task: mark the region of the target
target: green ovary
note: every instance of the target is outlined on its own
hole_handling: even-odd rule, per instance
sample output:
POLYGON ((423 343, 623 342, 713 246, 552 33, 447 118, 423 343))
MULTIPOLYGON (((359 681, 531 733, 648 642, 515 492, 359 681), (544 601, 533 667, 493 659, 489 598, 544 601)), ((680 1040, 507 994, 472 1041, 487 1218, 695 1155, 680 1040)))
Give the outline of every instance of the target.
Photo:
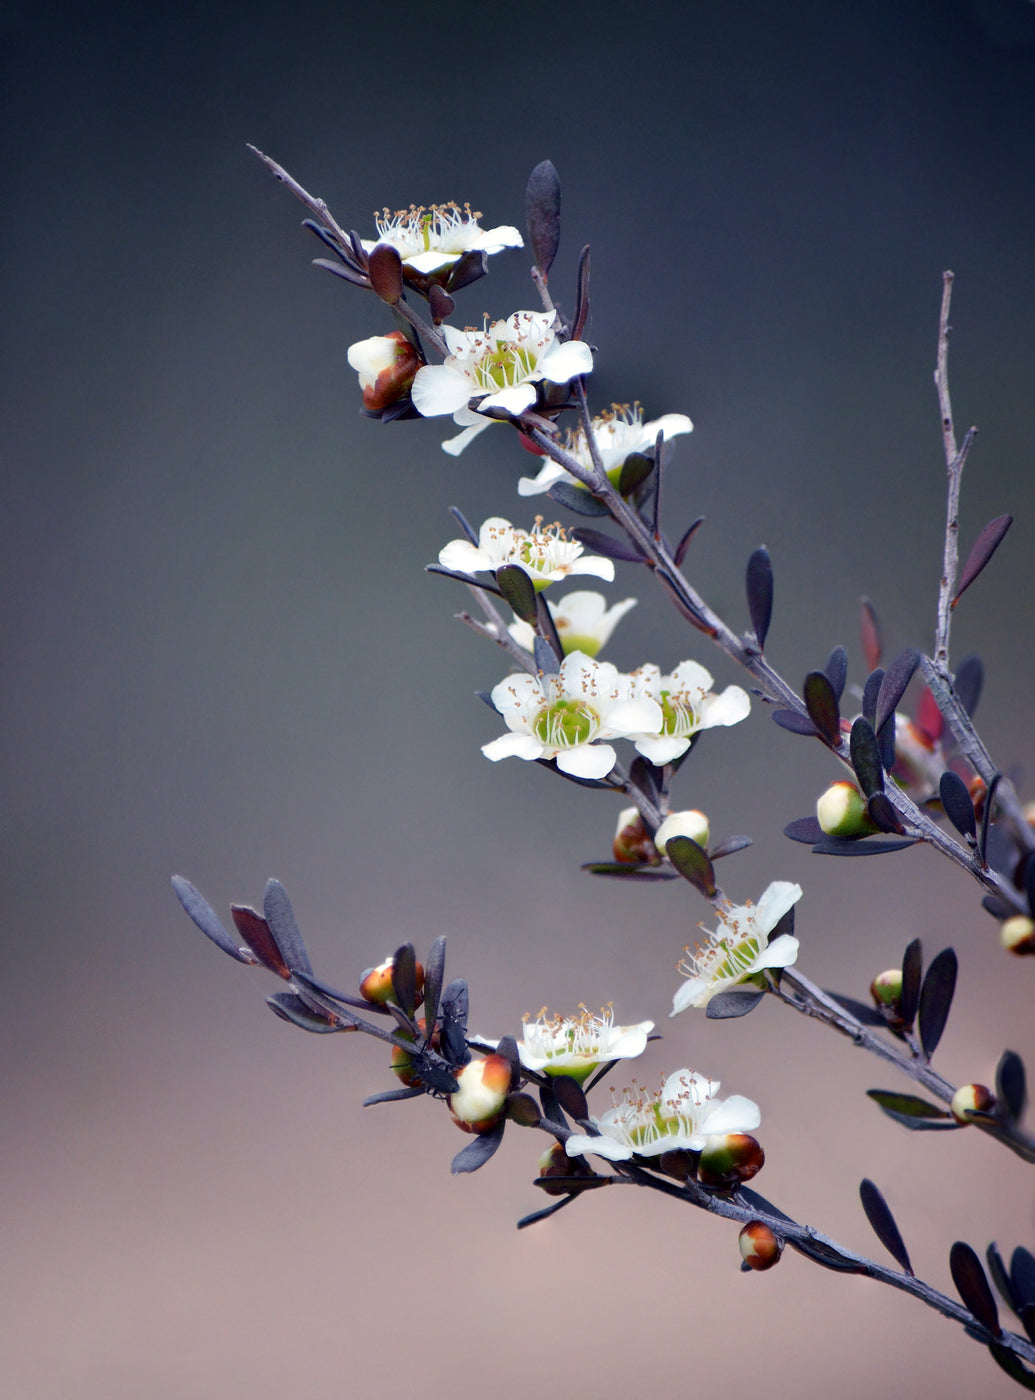
POLYGON ((476 369, 481 386, 490 391, 496 391, 522 384, 534 373, 536 366, 536 356, 524 345, 504 344, 483 358, 476 369))
POLYGON ((693 733, 697 725, 697 716, 692 706, 682 695, 663 690, 660 699, 663 718, 662 732, 670 736, 686 737, 693 733))
POLYGON ((546 706, 535 719, 532 730, 536 738, 546 746, 561 749, 571 748, 590 742, 599 727, 598 717, 592 707, 584 701, 561 699, 546 706))

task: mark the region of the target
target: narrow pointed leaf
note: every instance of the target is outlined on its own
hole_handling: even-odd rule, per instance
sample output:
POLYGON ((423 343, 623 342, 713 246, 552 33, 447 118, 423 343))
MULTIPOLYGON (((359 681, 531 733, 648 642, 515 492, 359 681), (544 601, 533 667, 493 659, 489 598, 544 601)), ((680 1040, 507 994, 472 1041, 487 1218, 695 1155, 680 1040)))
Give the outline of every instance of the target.
POLYGON ((916 649, 910 648, 899 654, 887 669, 878 694, 874 727, 878 733, 894 713, 902 699, 919 662, 920 654, 916 649))
POLYGON ((362 1101, 363 1108, 389 1102, 402 1101, 422 1096, 425 1091, 417 1086, 385 1091, 369 1096, 362 1101))
POLYGON ((262 964, 270 971, 287 980, 290 976, 290 971, 279 949, 266 920, 250 907, 237 905, 231 905, 231 914, 238 932, 262 964))
POLYGON ((875 792, 868 798, 867 807, 870 818, 882 832, 901 835, 905 830, 898 815, 893 806, 890 799, 885 792, 875 792))
POLYGON ((326 1016, 321 1015, 306 1004, 300 997, 293 993, 278 993, 267 997, 267 1004, 278 1017, 308 1032, 325 1034, 345 1029, 326 1016))
POLYGON ((738 852, 752 845, 752 839, 742 835, 736 835, 727 838, 723 841, 712 847, 708 853, 710 859, 714 861, 738 852))
POLYGON ((572 1076, 563 1075, 551 1075, 550 1079, 557 1102, 567 1115, 577 1121, 585 1120, 589 1113, 586 1096, 580 1084, 572 1076))
POLYGON ((994 1335, 999 1336, 1001 1332, 995 1301, 981 1262, 974 1250, 963 1241, 956 1241, 950 1249, 950 1270, 954 1284, 963 1302, 980 1324, 994 1335))
POLYGON ((985 1256, 990 1276, 1002 1299, 1013 1312, 1017 1313, 1017 1302, 1013 1293, 1009 1272, 995 1243, 993 1242, 988 1245, 985 1256))
POLYGON ((817 818, 811 816, 794 820, 784 827, 784 835, 792 840, 812 845, 825 839, 826 835, 819 823, 817 818))
POLYGON ((992 819, 998 787, 1002 776, 1000 772, 996 772, 988 785, 983 806, 981 827, 978 839, 977 849, 978 857, 984 867, 988 864, 988 845, 992 819))
POLYGON ((368 273, 371 285, 380 299, 389 305, 396 305, 401 298, 403 286, 402 262, 398 250, 390 243, 377 243, 368 256, 368 273))
POLYGON ((407 943, 400 946, 394 954, 391 977, 396 1003, 406 1017, 412 1018, 416 1005, 417 998, 416 975, 416 961, 415 952, 412 944, 407 943))
MULTIPOLYGON (((1026 1102, 1026 1075, 1024 1065, 1019 1055, 1011 1050, 1004 1050, 996 1070, 996 1098, 1013 1120, 1021 1118, 1026 1102)), ((1029 1301, 1035 1302, 1035 1292, 1032 1297, 1029 1301)))
POLYGON ((192 921, 216 946, 233 959, 246 965, 255 965, 257 960, 248 949, 242 949, 227 930, 212 907, 191 882, 179 875, 174 875, 171 880, 173 890, 184 911, 192 921))
POLYGON ((677 568, 681 568, 690 544, 699 527, 705 522, 705 516, 698 516, 685 531, 678 544, 673 556, 677 568))
POLYGON ((642 864, 611 862, 585 862, 579 868, 596 876, 612 877, 620 879, 643 880, 669 880, 677 878, 676 872, 666 866, 653 866, 642 864))
POLYGON ((941 1038, 950 1010, 955 989, 958 964, 956 954, 952 948, 946 948, 934 957, 928 968, 921 987, 918 1010, 918 1027, 921 1044, 928 1059, 932 1056, 941 1038))
POLYGON ((267 882, 264 898, 263 912, 266 921, 277 943, 285 962, 292 972, 299 971, 309 973, 313 970, 297 924, 291 903, 283 886, 279 881, 272 879, 267 882))
POLYGON ((824 672, 829 680, 836 699, 839 702, 843 693, 847 677, 847 652, 845 646, 837 646, 831 652, 824 667, 824 672))
POLYGON ((1010 1272, 1011 1290, 1017 1305, 1018 1313, 1023 1308, 1032 1306, 1035 1302, 1035 1257, 1024 1247, 1016 1247, 1011 1257, 1010 1272))
POLYGON ((882 643, 880 625, 872 602, 864 596, 861 600, 861 621, 860 625, 862 646, 865 663, 870 671, 878 667, 882 654, 882 643))
POLYGON ((909 1256, 894 1218, 881 1192, 871 1180, 864 1178, 860 1184, 860 1197, 866 1217, 878 1238, 906 1274, 913 1275, 909 1256))
POLYGON ((366 288, 370 286, 369 278, 362 274, 356 272, 349 266, 323 258, 312 259, 312 266, 325 270, 347 281, 352 285, 366 288))
POLYGON ((955 675, 953 685, 957 698, 965 711, 972 719, 983 689, 984 667, 981 658, 976 655, 968 655, 960 664, 955 675))
POLYGON ((706 1007, 706 1018, 711 1019, 735 1019, 751 1013, 767 994, 764 990, 738 992, 733 990, 719 993, 711 998, 706 1007))
POLYGON ((876 735, 871 725, 864 716, 860 716, 853 723, 850 736, 850 756, 853 769, 862 792, 868 799, 875 793, 882 792, 884 787, 884 777, 876 735))
POLYGON ((506 564, 497 569, 495 573, 496 581, 503 597, 518 618, 525 623, 532 624, 536 621, 538 609, 537 594, 531 576, 518 565, 506 564))
POLYGON ((649 478, 655 467, 655 462, 646 454, 638 452, 632 452, 626 458, 622 466, 619 477, 618 490, 623 497, 628 497, 639 486, 649 478))
POLYGON ((948 769, 941 775, 939 786, 939 796, 944 810, 951 823, 962 836, 976 841, 977 827, 974 806, 966 785, 955 771, 948 769))
POLYGON ((947 1110, 915 1095, 894 1091, 872 1089, 867 1091, 867 1096, 874 1100, 884 1111, 892 1113, 897 1116, 919 1120, 948 1120, 955 1125, 955 1121, 947 1110))
POLYGON ((534 640, 533 651, 536 667, 538 671, 547 676, 559 674, 561 664, 561 660, 547 640, 541 636, 537 635, 534 640))
POLYGON ((551 161, 545 160, 536 166, 530 175, 526 191, 526 213, 529 244, 536 262, 544 276, 548 275, 559 246, 561 193, 559 178, 551 161))
POLYGON ((479 1169, 495 1154, 503 1138, 505 1120, 501 1120, 490 1132, 475 1135, 472 1141, 453 1158, 450 1171, 454 1174, 471 1173, 479 1169))
POLYGON ((910 837, 882 839, 869 838, 863 839, 827 837, 812 847, 814 854, 842 857, 859 857, 876 856, 893 853, 906 849, 917 844, 919 840, 910 837))
POLYGON ((548 1082, 539 1087, 539 1096, 544 1118, 547 1122, 567 1129, 567 1121, 553 1090, 552 1084, 548 1082))
POLYGON ((885 674, 883 668, 877 667, 870 674, 864 684, 862 699, 862 713, 872 727, 874 727, 876 714, 877 699, 885 674))
POLYGON ((840 741, 840 715, 838 703, 833 686, 825 673, 821 671, 813 671, 806 676, 803 687, 803 698, 810 717, 821 736, 832 746, 836 746, 840 741))
POLYGON ((1029 1391, 1035 1391, 1035 1372, 1028 1370, 1014 1352, 1001 1343, 994 1342, 989 1344, 989 1351, 996 1363, 1018 1384, 1029 1391))
POLYGON ((432 944, 425 962, 424 995, 424 1003, 423 1012, 429 1035, 433 1032, 437 1020, 440 998, 444 981, 444 973, 446 940, 444 936, 439 936, 432 944))
POLYGON ((803 716, 792 710, 779 709, 770 711, 771 718, 779 726, 790 732, 809 737, 817 737, 819 732, 810 718, 803 716))
POLYGON ((1030 1341, 1035 1341, 1035 1304, 1029 1303, 1020 1307, 1018 1311, 1018 1316, 1030 1341))
POLYGON ((1012 523, 1012 515, 1004 514, 991 521, 983 528, 973 546, 960 575, 952 605, 954 607, 964 592, 983 570, 992 557, 1012 523))
POLYGON ((771 622, 774 590, 773 569, 768 551, 763 545, 750 554, 746 569, 746 590, 750 620, 760 651, 764 650, 765 642, 771 622))
POLYGON ((589 550, 608 558, 631 562, 643 562, 644 556, 632 542, 626 539, 608 535, 589 527, 578 526, 571 534, 589 550))
POLYGON ((827 995, 831 997, 847 1010, 855 1019, 865 1025, 875 1027, 884 1027, 887 1023, 886 1019, 875 1006, 835 992, 827 990, 827 995))
POLYGON ((716 892, 716 886, 713 867, 707 855, 701 846, 686 836, 674 836, 666 844, 666 853, 674 868, 707 898, 711 898, 716 892))
POLYGON ((496 1048, 495 1053, 507 1061, 511 1071, 511 1088, 515 1087, 519 1081, 521 1070, 520 1059, 516 1039, 509 1034, 499 1039, 496 1048))
POLYGON ((584 330, 589 316, 590 248, 586 244, 580 255, 576 279, 576 291, 575 310, 571 334, 574 340, 582 339, 584 330))
POLYGON ((478 532, 467 519, 465 515, 456 506, 451 506, 448 511, 456 521, 470 543, 477 546, 479 542, 479 536, 478 532))
POLYGON ((605 516, 609 514, 608 507, 594 496, 587 489, 583 489, 566 480, 558 480, 550 488, 548 494, 554 501, 577 514, 587 517, 605 516))
POLYGON ((914 939, 907 946, 903 956, 902 969, 903 982, 900 1003, 900 1015, 907 1026, 912 1026, 918 1009, 923 967, 922 946, 919 939, 914 939))
MULTIPOLYGON (((551 1216, 561 1209, 569 1205, 575 1198, 575 1194, 564 1197, 543 1209, 522 1217, 517 1223, 516 1229, 524 1229, 551 1216)), ((550 1178, 550 1184, 555 1185, 554 1179, 550 1178)), ((602 1179, 606 1181, 607 1177, 602 1179)))

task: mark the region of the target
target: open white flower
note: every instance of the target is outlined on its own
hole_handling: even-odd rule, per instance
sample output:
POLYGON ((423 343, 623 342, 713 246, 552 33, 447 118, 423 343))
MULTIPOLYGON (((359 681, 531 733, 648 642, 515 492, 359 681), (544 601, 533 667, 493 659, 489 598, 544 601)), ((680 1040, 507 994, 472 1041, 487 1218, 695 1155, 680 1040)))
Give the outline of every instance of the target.
MULTIPOLYGON (((605 470, 615 484, 626 458, 634 452, 646 453, 653 448, 660 430, 666 439, 692 431, 691 419, 682 414, 669 414, 645 424, 642 419, 642 410, 639 405, 613 405, 612 410, 592 419, 593 436, 605 470)), ((560 465, 548 459, 535 478, 520 478, 518 485, 518 495, 527 496, 546 493, 558 480, 564 480, 574 486, 582 484, 560 465)), ((587 471, 592 470, 593 464, 584 428, 579 427, 568 434, 564 448, 587 471)))
POLYGON ((751 1131, 761 1123, 758 1105, 745 1097, 736 1095, 723 1100, 717 1099, 720 1083, 685 1068, 669 1076, 659 1095, 649 1096, 635 1085, 598 1119, 591 1119, 597 1135, 572 1134, 566 1141, 566 1151, 569 1157, 591 1153, 613 1161, 627 1160, 635 1155, 652 1156, 679 1149, 701 1151, 711 1136, 751 1131))
POLYGON ((661 719, 660 707, 651 699, 630 699, 629 679, 609 663, 600 663, 576 651, 564 657, 559 674, 538 676, 523 674, 508 677, 492 690, 491 700, 511 732, 483 746, 482 751, 493 762, 512 755, 527 760, 556 759, 559 770, 583 779, 602 779, 616 763, 615 749, 602 741, 659 726, 661 719))
POLYGON ((671 674, 663 676, 655 664, 647 663, 631 673, 635 695, 649 696, 660 705, 663 715, 662 733, 647 733, 636 736, 636 749, 651 762, 659 766, 673 761, 686 751, 694 733, 711 727, 732 725, 744 719, 750 711, 750 698, 740 686, 731 685, 720 695, 711 692, 712 676, 703 666, 691 660, 680 663, 671 674))
POLYGON ((614 578, 614 562, 599 556, 582 557, 583 547, 578 541, 570 540, 559 523, 543 527, 542 517, 537 517, 533 531, 522 530, 501 517, 491 517, 480 526, 477 546, 466 539, 451 540, 439 553, 439 563, 446 568, 468 574, 484 571, 494 571, 505 565, 516 565, 525 571, 539 588, 574 574, 589 574, 610 581, 614 578))
POLYGON ((464 432, 442 444, 445 451, 457 456, 474 437, 494 421, 484 411, 496 408, 516 417, 536 402, 538 382, 544 379, 559 385, 592 370, 592 352, 583 341, 562 341, 557 338, 555 313, 520 311, 503 320, 485 324, 484 328, 459 331, 445 324, 441 329, 450 353, 442 365, 426 365, 417 372, 412 389, 413 404, 423 416, 451 415, 464 432))
POLYGON ((769 944, 769 934, 802 895, 801 887, 791 882, 772 882, 756 905, 735 906, 727 901, 717 907, 721 923, 714 932, 708 932, 707 942, 691 951, 688 946, 679 967, 687 978, 673 997, 672 1017, 688 1007, 705 1008, 713 997, 721 992, 736 990, 753 991, 756 985, 750 980, 767 968, 784 968, 796 962, 799 940, 790 934, 781 934, 769 944))
POLYGON ((523 247, 522 235, 513 226, 501 226, 483 231, 477 222, 482 216, 465 204, 462 208, 453 201, 441 205, 415 206, 393 213, 386 209, 375 219, 378 235, 377 240, 362 240, 363 249, 369 253, 379 243, 388 243, 395 247, 404 263, 423 275, 429 275, 453 264, 467 251, 476 249, 492 255, 506 247, 523 247))
MULTIPOLYGON (((569 593, 556 604, 549 600, 547 604, 565 654, 577 650, 594 658, 607 642, 618 622, 637 602, 631 597, 608 607, 604 596, 596 591, 578 590, 569 593)), ((533 651, 535 632, 530 624, 517 620, 509 626, 508 630, 513 639, 528 652, 533 651)))
POLYGON ((530 1071, 568 1075, 582 1083, 599 1064, 641 1055, 655 1023, 648 1021, 628 1026, 614 1026, 613 1011, 609 1006, 594 1016, 583 1005, 574 1017, 549 1016, 545 1007, 534 1021, 525 1018, 524 1038, 517 1045, 521 1064, 530 1071))

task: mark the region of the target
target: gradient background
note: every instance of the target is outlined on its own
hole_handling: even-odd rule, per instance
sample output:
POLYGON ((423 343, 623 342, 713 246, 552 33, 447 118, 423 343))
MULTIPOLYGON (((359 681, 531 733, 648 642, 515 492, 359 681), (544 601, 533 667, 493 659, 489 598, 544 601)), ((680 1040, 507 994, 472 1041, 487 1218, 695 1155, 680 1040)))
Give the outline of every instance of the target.
MULTIPOLYGON (((440 1396, 677 1393, 719 1383, 730 1396, 776 1387, 805 1397, 1013 1390, 962 1331, 876 1284, 827 1274, 790 1255, 771 1275, 741 1277, 732 1228, 637 1192, 606 1192, 521 1235, 512 1222, 543 1203, 530 1184, 540 1143, 512 1132, 492 1167, 467 1180, 447 1171, 462 1139, 432 1102, 361 1111, 361 1098, 390 1084, 375 1045, 300 1035, 262 1007, 272 981, 231 965, 190 928, 168 889, 170 872, 187 873, 217 906, 259 899, 268 874, 286 882, 319 972, 341 985, 400 942, 450 935, 450 971, 471 981, 474 1030, 517 1031, 522 1012, 614 1001, 619 1019, 657 1018, 667 1037, 637 1069, 648 1080, 687 1062, 762 1104, 766 1196, 849 1244, 881 1256, 857 1203, 857 1179, 872 1175, 892 1201, 919 1273, 947 1290, 949 1242, 1032 1244, 1030 1171, 975 1134, 907 1135, 877 1113, 861 1090, 906 1084, 775 1005, 740 1023, 666 1022, 677 956, 707 910, 686 888, 627 889, 591 880, 577 863, 607 855, 617 803, 477 752, 499 729, 471 693, 503 675, 494 651, 450 619, 465 597, 420 570, 455 532, 445 507, 524 520, 512 487, 527 463, 498 428, 456 461, 439 451, 445 425, 364 421, 345 347, 388 326, 376 303, 306 265, 319 248, 298 226, 304 212, 244 150, 254 141, 361 231, 375 208, 453 198, 520 225, 528 170, 549 155, 563 178, 565 233, 553 285, 566 303, 580 244, 593 242, 594 406, 639 397, 649 414, 690 412, 667 497, 672 530, 705 513, 690 574, 734 625, 744 627, 743 562, 764 540, 777 569, 772 660, 795 681, 843 640, 859 681, 858 597, 876 600, 889 651, 930 643, 941 552, 944 471, 932 376, 941 269, 957 272, 952 370, 958 424, 983 428, 964 483, 963 540, 1006 509, 1019 518, 998 559, 958 612, 953 655, 980 648, 988 666, 982 729, 1004 765, 1027 756, 1034 666, 1029 642, 1035 329, 1035 7, 1026 0, 934 0, 434 7, 219 3, 166 7, 1 5, 3 189, 4 834, 2 1393, 9 1400, 372 1395, 402 1387, 440 1396)), ((819 750, 754 717, 738 731, 708 736, 682 774, 679 800, 708 810, 717 836, 745 829, 757 843, 721 870, 731 895, 756 898, 771 878, 800 879, 804 971, 857 996, 913 935, 960 952, 961 999, 937 1060, 953 1080, 987 1079, 1004 1044, 1032 1055, 1031 967, 1006 963, 974 889, 925 850, 881 861, 826 862, 778 834, 834 775, 819 750)), ((619 666, 699 656, 723 685, 739 678, 626 567, 611 594, 642 599, 609 652, 619 666)), ((465 321, 533 304, 524 253, 505 255, 459 305, 465 321)))

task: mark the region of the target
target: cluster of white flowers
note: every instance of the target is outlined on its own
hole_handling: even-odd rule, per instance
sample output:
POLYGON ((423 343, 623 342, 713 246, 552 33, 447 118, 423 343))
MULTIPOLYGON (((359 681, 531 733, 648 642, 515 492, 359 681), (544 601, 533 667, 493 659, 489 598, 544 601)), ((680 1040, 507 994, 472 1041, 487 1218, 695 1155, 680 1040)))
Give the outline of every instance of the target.
POLYGON ((522 247, 523 240, 518 230, 510 225, 482 231, 477 221, 482 216, 466 205, 462 208, 452 201, 441 205, 415 206, 393 213, 386 209, 375 219, 378 236, 376 240, 362 240, 363 249, 369 254, 378 244, 389 244, 397 250, 403 263, 422 275, 429 275, 449 267, 468 251, 477 249, 491 255, 507 247, 522 247))
MULTIPOLYGON (((615 486, 627 457, 633 453, 645 453, 653 449, 659 432, 666 439, 692 431, 691 419, 682 414, 669 414, 649 423, 643 423, 642 408, 638 405, 614 405, 611 411, 594 417, 591 424, 593 439, 604 470, 615 486)), ((524 497, 547 493, 554 484, 561 480, 579 488, 583 485, 563 467, 551 460, 545 463, 535 478, 522 477, 518 484, 518 493, 524 497)), ((593 470, 593 459, 585 431, 581 426, 567 435, 563 450, 587 471, 593 470)))

